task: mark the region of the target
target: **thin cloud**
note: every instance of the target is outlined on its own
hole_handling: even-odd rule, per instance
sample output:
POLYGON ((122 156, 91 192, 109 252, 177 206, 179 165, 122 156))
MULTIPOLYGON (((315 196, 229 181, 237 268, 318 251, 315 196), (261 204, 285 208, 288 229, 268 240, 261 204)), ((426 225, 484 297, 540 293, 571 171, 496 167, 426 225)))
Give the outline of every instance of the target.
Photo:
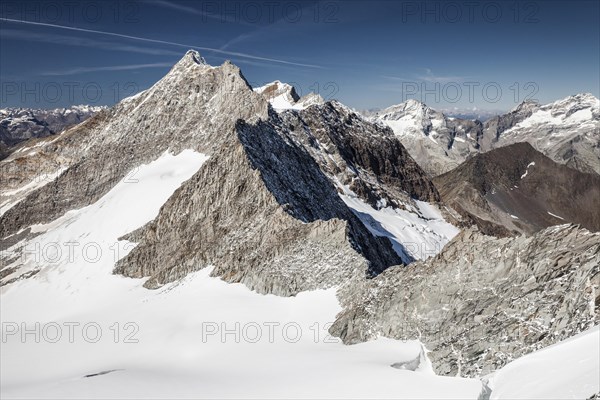
POLYGON ((82 37, 61 35, 43 33, 36 33, 24 30, 12 29, 0 29, 0 34, 4 38, 9 38, 19 40, 32 41, 70 46, 87 47, 98 49, 122 51, 153 55, 180 56, 180 52, 170 50, 119 44, 114 42, 101 41, 82 37))
POLYGON ((262 61, 266 61, 288 65, 293 65, 301 67, 316 68, 323 68, 322 66, 300 63, 265 57, 256 56, 244 53, 227 51, 208 47, 192 45, 154 39, 145 38, 105 31, 95 30, 45 23, 29 21, 25 21, 5 18, 0 18, 3 21, 30 25, 50 27, 55 28, 81 32, 92 33, 128 39, 173 46, 188 48, 194 48, 198 50, 206 51, 231 56, 235 56, 262 61))
POLYGON ((427 82, 440 83, 459 82, 464 81, 467 77, 459 76, 443 76, 434 74, 431 69, 427 68, 425 70, 426 73, 423 75, 418 75, 417 78, 427 82))
POLYGON ((220 50, 224 50, 231 46, 231 45, 242 42, 251 38, 255 36, 257 36, 257 31, 254 32, 244 33, 237 36, 230 40, 226 43, 220 47, 220 50))
POLYGON ((425 69, 425 74, 416 75, 412 78, 408 78, 395 76, 385 75, 381 75, 382 78, 395 81, 404 82, 408 82, 423 81, 433 83, 440 83, 461 82, 465 81, 469 77, 459 76, 445 76, 437 75, 433 74, 430 69, 425 69))
POLYGON ((57 71, 50 71, 42 73, 42 75, 47 76, 59 76, 86 73, 106 71, 116 71, 133 70, 153 68, 167 68, 172 67, 172 63, 152 63, 150 64, 139 64, 125 65, 113 66, 91 67, 78 67, 65 70, 57 71))
MULTIPOLYGON (((317 29, 325 24, 317 24, 314 20, 307 18, 292 22, 286 17, 285 13, 281 13, 276 19, 270 21, 265 25, 260 25, 250 32, 245 32, 234 37, 219 48, 223 50, 232 46, 233 45, 253 40, 257 40, 261 39, 261 36, 273 37, 279 33, 285 33, 289 34, 290 29, 300 29, 305 27, 306 23, 308 23, 312 25, 314 29, 317 29)), ((303 11, 306 8, 318 8, 320 3, 310 4, 298 3, 303 11)), ((306 14, 309 15, 318 15, 318 10, 306 14)), ((256 26, 256 24, 248 24, 252 26, 256 26)))
POLYGON ((397 81, 405 81, 403 82, 412 81, 409 79, 395 76, 385 75, 381 75, 381 77, 387 79, 397 81))
POLYGON ((196 8, 165 0, 146 0, 145 3, 152 5, 184 12, 188 14, 199 15, 218 21, 223 22, 237 23, 243 25, 253 26, 254 25, 239 18, 232 19, 226 14, 220 15, 216 15, 200 10, 196 9, 196 8))

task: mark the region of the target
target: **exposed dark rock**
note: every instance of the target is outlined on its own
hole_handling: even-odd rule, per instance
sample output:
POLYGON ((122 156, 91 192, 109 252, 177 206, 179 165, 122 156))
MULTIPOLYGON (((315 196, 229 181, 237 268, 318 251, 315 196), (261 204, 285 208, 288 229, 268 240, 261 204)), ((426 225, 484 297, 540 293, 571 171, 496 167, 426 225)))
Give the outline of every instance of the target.
POLYGON ((556 163, 536 150, 529 143, 518 143, 477 155, 455 169, 433 179, 446 204, 451 206, 486 233, 504 236, 510 232, 521 232, 530 233, 554 225, 570 222, 579 224, 592 231, 600 231, 600 175, 584 173, 556 163))

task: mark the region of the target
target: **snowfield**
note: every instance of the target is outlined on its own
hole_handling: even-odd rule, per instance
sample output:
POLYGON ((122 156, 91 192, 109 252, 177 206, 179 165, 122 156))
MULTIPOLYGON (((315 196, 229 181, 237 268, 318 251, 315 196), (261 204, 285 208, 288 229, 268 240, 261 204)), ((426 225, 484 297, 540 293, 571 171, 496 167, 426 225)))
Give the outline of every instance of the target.
MULTIPOLYGON (((24 267, 19 272, 40 270, 33 278, 19 281, 2 288, 1 315, 2 324, 1 387, 2 398, 97 398, 249 397, 440 398, 476 398, 481 389, 480 380, 436 377, 428 365, 421 365, 417 372, 392 368, 392 364, 414 360, 422 352, 420 343, 383 339, 348 347, 328 335, 327 328, 340 310, 334 289, 302 293, 290 298, 256 294, 240 284, 229 284, 209 276, 209 269, 199 271, 178 282, 153 291, 142 287, 144 279, 131 279, 111 274, 115 263, 135 246, 118 238, 150 221, 177 187, 196 172, 207 158, 189 150, 174 156, 167 153, 157 160, 132 172, 96 203, 68 213, 52 223, 33 227, 40 235, 26 243, 23 253, 24 267)), ((18 248, 8 249, 18 255, 18 248)))
MULTIPOLYGON (((133 171, 95 204, 68 213, 50 224, 34 226, 39 235, 27 242, 22 253, 23 268, 19 272, 40 270, 34 277, 1 287, 2 352, 0 373, 2 398, 333 398, 477 399, 482 391, 481 380, 435 376, 427 360, 406 370, 390 367, 420 358, 422 347, 418 341, 400 341, 383 338, 349 347, 328 335, 327 328, 341 309, 334 289, 305 292, 290 298, 256 294, 240 284, 229 284, 210 276, 210 267, 188 275, 185 279, 153 291, 143 288, 144 279, 131 279, 111 274, 115 263, 135 246, 118 238, 152 220, 169 196, 208 159, 204 155, 187 150, 177 155, 166 153, 157 160, 133 171)), ((590 375, 598 372, 598 328, 588 334, 514 362, 491 377, 492 398, 515 398, 524 393, 534 398, 548 394, 573 395, 590 391, 590 375), (570 394, 552 387, 579 378, 583 389, 570 394)), ((389 209, 369 210, 349 197, 344 200, 356 210, 369 214, 400 240, 417 236, 419 240, 431 230, 444 232, 443 242, 456 233, 430 205, 418 203, 423 225, 411 214, 390 213, 389 209)), ((7 251, 21 253, 15 246, 7 251)))
POLYGON ((383 236, 389 238, 395 250, 406 264, 416 260, 424 260, 439 253, 450 240, 459 233, 459 229, 445 221, 438 208, 426 202, 415 200, 416 207, 408 206, 408 210, 397 209, 392 207, 383 207, 377 210, 362 200, 346 186, 339 185, 345 193, 339 196, 370 231, 374 236, 383 236))
POLYGON ((493 374, 487 377, 492 392, 491 399, 523 399, 532 400, 536 399, 545 400, 588 399, 592 394, 600 392, 600 334, 599 325, 594 328, 559 343, 523 357, 512 362, 493 374))

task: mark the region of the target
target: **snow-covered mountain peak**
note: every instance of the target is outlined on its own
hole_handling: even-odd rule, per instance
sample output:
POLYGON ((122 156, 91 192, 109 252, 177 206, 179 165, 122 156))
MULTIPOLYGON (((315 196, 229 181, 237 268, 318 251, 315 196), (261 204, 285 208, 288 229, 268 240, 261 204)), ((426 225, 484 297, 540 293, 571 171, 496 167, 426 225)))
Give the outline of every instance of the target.
POLYGON ((425 103, 422 102, 415 99, 408 99, 404 103, 400 103, 404 106, 405 109, 419 109, 428 108, 425 103))
POLYGON ((290 84, 275 80, 275 81, 253 89, 253 91, 263 96, 272 106, 275 110, 280 111, 289 109, 300 110, 304 109, 313 105, 318 105, 326 103, 324 100, 319 94, 309 93, 301 98, 297 93, 294 87, 290 84))
POLYGON ((515 110, 520 111, 528 111, 530 116, 519 124, 528 127, 535 125, 550 125, 573 126, 578 126, 582 123, 598 123, 599 114, 600 100, 588 92, 580 94, 572 95, 560 100, 544 105, 540 105, 534 102, 528 102, 529 108, 525 108, 526 102, 523 103, 515 110))
POLYGON ((379 114, 388 114, 391 112, 403 111, 407 111, 411 110, 413 111, 422 110, 425 106, 424 104, 414 99, 410 99, 406 101, 398 104, 396 104, 388 107, 380 111, 379 114))
POLYGON ((279 109, 291 108, 300 98, 292 85, 276 80, 275 81, 254 89, 254 91, 264 96, 276 109, 281 108, 279 109))
POLYGON ((432 109, 422 102, 414 99, 409 99, 404 102, 388 107, 380 111, 375 113, 375 119, 394 121, 408 118, 417 120, 421 120, 426 117, 436 116, 442 118, 442 114, 432 109))
POLYGON ((297 106, 301 106, 302 108, 306 108, 313 105, 321 105, 325 103, 325 101, 321 95, 311 92, 304 96, 300 98, 300 99, 296 104, 297 106))
POLYGON ((597 113, 600 106, 600 100, 590 93, 579 93, 581 94, 572 95, 545 106, 541 108, 552 108, 552 115, 561 114, 569 115, 583 109, 591 109, 592 113, 595 109, 597 113))

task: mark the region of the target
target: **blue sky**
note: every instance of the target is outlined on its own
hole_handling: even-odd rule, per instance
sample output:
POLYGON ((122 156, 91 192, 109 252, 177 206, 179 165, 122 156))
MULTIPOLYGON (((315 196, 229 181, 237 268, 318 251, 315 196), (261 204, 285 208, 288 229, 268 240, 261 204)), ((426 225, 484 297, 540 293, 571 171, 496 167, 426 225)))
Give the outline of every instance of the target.
POLYGON ((334 98, 359 109, 384 107, 413 97, 441 109, 507 110, 529 97, 545 103, 579 92, 600 93, 600 10, 598 1, 455 1, 250 1, 90 1, 78 3, 71 0, 38 1, 8 0, 0 3, 0 50, 1 106, 56 107, 82 103, 109 105, 130 94, 149 87, 163 76, 188 48, 197 48, 210 64, 218 65, 228 58, 239 65, 249 82, 256 86, 278 79, 295 85, 301 95, 315 90, 327 99, 334 98))

